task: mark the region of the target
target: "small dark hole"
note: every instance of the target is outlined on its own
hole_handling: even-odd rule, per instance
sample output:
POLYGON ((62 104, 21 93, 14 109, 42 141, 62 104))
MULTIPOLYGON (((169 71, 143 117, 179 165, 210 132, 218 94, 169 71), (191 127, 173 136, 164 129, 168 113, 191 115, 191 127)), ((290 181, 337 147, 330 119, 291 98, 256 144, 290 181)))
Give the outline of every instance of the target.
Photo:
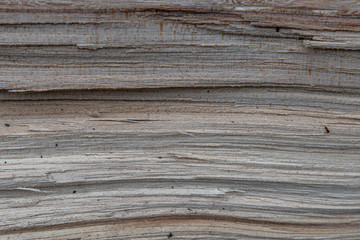
POLYGON ((95 128, 92 129, 95 130, 95 128))
POLYGON ((162 157, 160 156, 157 158, 162 159, 162 157))
POLYGON ((6 126, 4 127, 10 127, 10 124, 8 123, 3 124, 6 126))
POLYGON ((207 90, 208 93, 211 91, 207 90))
POLYGON ((74 190, 73 193, 74 194, 77 192, 74 190))
POLYGON ((171 232, 168 234, 168 238, 174 237, 173 236, 173 234, 171 232))
POLYGON ((7 164, 6 160, 4 163, 5 164, 7 164))
POLYGON ((174 189, 174 186, 171 186, 172 189, 174 189))
POLYGON ((59 144, 55 144, 56 148, 58 145, 59 144))
POLYGON ((326 133, 330 133, 330 131, 327 126, 324 126, 324 127, 326 131, 326 133))
POLYGON ((40 157, 43 158, 42 154, 40 157))
POLYGON ((276 32, 279 32, 280 30, 280 28, 278 27, 276 27, 276 32))

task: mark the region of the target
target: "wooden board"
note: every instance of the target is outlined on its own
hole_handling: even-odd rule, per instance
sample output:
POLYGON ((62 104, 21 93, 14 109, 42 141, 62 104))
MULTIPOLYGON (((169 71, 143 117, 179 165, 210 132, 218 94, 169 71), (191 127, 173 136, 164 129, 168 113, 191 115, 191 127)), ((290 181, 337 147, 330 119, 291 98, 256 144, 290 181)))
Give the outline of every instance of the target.
POLYGON ((135 0, 113 1, 86 0, 82 1, 14 1, 4 0, 0 5, 0 239, 360 239, 360 45, 358 41, 360 26, 360 4, 356 1, 277 1, 177 0, 141 1, 135 0))

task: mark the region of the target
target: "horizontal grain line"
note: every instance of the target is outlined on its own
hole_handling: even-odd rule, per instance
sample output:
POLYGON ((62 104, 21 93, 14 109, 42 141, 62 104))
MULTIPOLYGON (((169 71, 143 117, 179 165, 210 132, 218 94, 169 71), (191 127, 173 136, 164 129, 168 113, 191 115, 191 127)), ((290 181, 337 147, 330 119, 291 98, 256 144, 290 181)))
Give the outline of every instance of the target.
MULTIPOLYGON (((258 225, 268 225, 290 227, 305 227, 309 228, 330 227, 347 227, 350 225, 347 223, 318 223, 320 224, 312 223, 289 223, 270 221, 250 219, 211 214, 196 214, 178 215, 172 214, 174 215, 163 215, 144 217, 126 218, 128 219, 122 218, 107 220, 108 219, 101 220, 76 222, 44 226, 34 227, 6 229, 7 230, 0 230, 0 234, 12 234, 27 233, 41 231, 45 231, 63 229, 67 228, 68 229, 82 227, 86 227, 104 225, 109 225, 119 223, 125 224, 129 222, 139 225, 143 222, 150 222, 159 221, 163 222, 176 221, 203 220, 215 220, 218 222, 231 222, 258 225)), ((360 223, 352 223, 351 226, 358 226, 358 224, 360 228, 360 223)))
MULTIPOLYGON (((358 96, 360 96, 360 89, 354 91, 353 88, 336 87, 332 86, 328 88, 324 87, 318 87, 302 84, 293 84, 289 85, 283 84, 266 84, 261 83, 257 84, 240 84, 236 86, 221 85, 213 86, 201 86, 179 87, 167 87, 165 86, 153 87, 125 88, 93 88, 88 90, 84 89, 60 89, 38 90, 14 90, 0 89, 0 94, 14 94, 18 95, 23 94, 29 96, 29 98, 33 98, 34 96, 46 93, 47 94, 56 94, 67 93, 68 95, 72 95, 75 93, 91 93, 93 94, 97 92, 123 92, 121 91, 130 92, 152 91, 156 90, 160 91, 175 90, 189 90, 204 89, 202 90, 211 89, 267 89, 272 89, 287 90, 291 89, 300 90, 304 92, 311 93, 339 93, 343 94, 346 93, 358 96)), ((75 100, 72 98, 59 98, 59 100, 75 100)), ((23 101, 25 100, 19 99, 11 99, 8 101, 23 101)), ((30 99, 27 101, 39 101, 36 99, 30 99)), ((50 101, 55 99, 48 99, 44 98, 44 100, 50 101)), ((0 99, 2 101, 6 101, 6 99, 0 99)))

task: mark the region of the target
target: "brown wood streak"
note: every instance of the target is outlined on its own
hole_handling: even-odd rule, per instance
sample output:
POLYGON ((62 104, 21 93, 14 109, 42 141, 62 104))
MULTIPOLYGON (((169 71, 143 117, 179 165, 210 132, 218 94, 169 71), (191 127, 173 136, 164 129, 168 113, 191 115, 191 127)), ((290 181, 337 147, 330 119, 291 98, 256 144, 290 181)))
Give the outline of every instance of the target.
MULTIPOLYGON (((34 228, 33 227, 29 228, 9 229, 0 231, 0 234, 6 235, 9 234, 15 234, 31 232, 51 231, 55 230, 92 227, 93 226, 102 226, 115 224, 138 225, 144 228, 146 225, 153 226, 178 224, 181 222, 188 224, 198 221, 207 221, 215 223, 227 222, 240 225, 242 224, 259 225, 281 229, 281 228, 308 229, 316 229, 320 227, 330 228, 339 227, 345 227, 350 224, 326 223, 317 224, 311 223, 300 223, 296 224, 292 223, 283 223, 267 221, 254 220, 243 218, 238 218, 229 216, 197 214, 191 213, 186 215, 166 215, 160 216, 132 218, 126 219, 122 218, 118 219, 109 219, 93 221, 87 221, 71 223, 67 223, 56 225, 50 225, 34 228)), ((350 228, 355 229, 359 227, 360 223, 352 223, 350 228)))

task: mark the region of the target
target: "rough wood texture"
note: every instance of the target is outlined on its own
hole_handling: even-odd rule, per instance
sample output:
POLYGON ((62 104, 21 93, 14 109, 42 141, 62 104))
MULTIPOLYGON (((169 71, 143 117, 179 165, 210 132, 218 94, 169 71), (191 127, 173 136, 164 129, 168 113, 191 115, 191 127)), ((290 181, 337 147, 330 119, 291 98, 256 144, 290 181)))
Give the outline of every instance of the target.
POLYGON ((360 43, 360 5, 359 1, 300 0, 266 1, 206 0, 113 1, 109 0, 16 1, 4 0, 0 5, 0 239, 360 239, 360 43))

